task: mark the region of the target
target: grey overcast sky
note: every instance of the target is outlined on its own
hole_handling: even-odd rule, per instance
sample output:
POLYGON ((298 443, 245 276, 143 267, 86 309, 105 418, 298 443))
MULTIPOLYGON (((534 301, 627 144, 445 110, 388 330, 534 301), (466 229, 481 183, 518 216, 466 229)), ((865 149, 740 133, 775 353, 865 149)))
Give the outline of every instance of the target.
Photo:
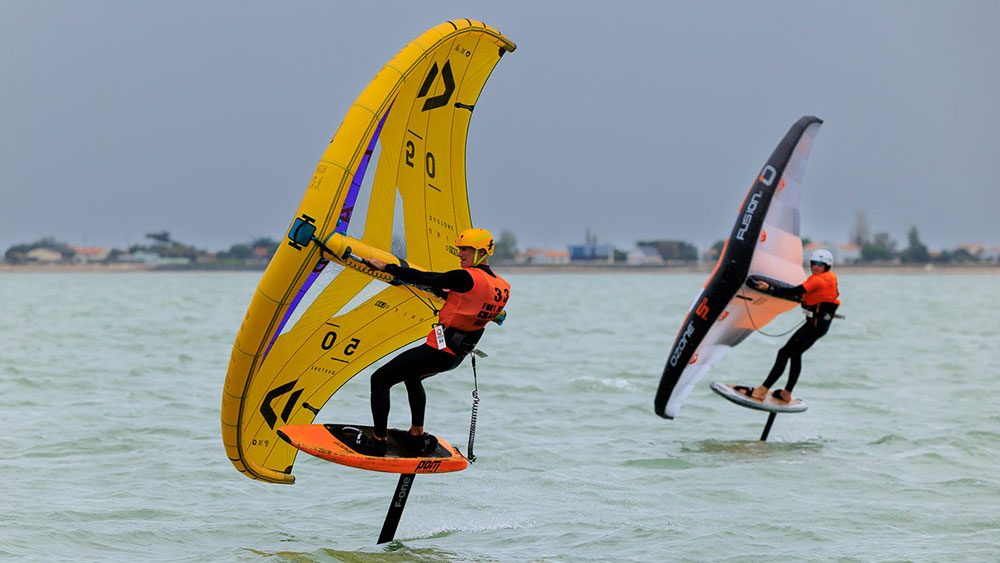
POLYGON ((216 251, 258 236, 281 237, 329 139, 351 103, 382 65, 415 36, 444 20, 467 17, 487 21, 519 46, 499 63, 483 93, 470 129, 468 179, 474 223, 495 230, 510 229, 523 247, 559 247, 582 240, 588 228, 602 240, 626 249, 641 239, 683 239, 704 247, 728 234, 746 189, 778 141, 798 118, 809 113, 825 120, 810 157, 802 206, 803 236, 844 243, 859 211, 865 210, 872 232, 887 231, 904 247, 911 224, 933 250, 968 243, 1000 244, 998 172, 1000 164, 1000 2, 992 1, 573 1, 210 1, 0 0, 0 249, 50 236, 72 244, 115 246, 144 243, 145 232, 167 229, 176 239, 216 251))

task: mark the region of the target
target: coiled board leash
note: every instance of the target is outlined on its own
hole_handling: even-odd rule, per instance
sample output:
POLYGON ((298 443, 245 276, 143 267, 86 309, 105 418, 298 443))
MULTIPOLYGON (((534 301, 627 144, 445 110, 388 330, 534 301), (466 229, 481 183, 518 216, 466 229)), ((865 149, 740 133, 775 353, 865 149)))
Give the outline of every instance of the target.
POLYGON ((476 367, 476 356, 484 358, 488 355, 478 349, 474 349, 471 355, 472 366, 474 379, 474 390, 472 391, 473 401, 471 411, 469 437, 468 442, 466 459, 471 463, 475 463, 476 457, 473 452, 478 413, 478 407, 479 401, 477 376, 476 367))

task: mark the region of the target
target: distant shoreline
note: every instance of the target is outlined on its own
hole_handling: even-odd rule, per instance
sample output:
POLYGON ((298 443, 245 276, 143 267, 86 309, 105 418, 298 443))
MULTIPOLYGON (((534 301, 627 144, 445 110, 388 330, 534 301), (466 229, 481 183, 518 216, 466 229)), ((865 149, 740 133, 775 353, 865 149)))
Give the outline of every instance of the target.
MULTIPOLYGON (((673 274, 696 273, 709 274, 714 268, 714 264, 707 266, 646 266, 624 265, 536 265, 532 266, 516 265, 498 265, 497 269, 504 272, 531 273, 646 273, 656 274, 665 273, 673 274)), ((852 275, 857 274, 865 275, 872 274, 959 274, 1000 275, 1000 266, 995 264, 973 265, 922 265, 918 266, 902 265, 867 265, 843 265, 835 266, 834 270, 852 275)))
MULTIPOLYGON (((127 263, 110 264, 38 264, 22 265, 0 264, 0 273, 112 273, 149 272, 153 273, 172 272, 216 273, 221 272, 264 272, 264 266, 225 267, 155 266, 127 263)), ((499 264, 495 266, 500 271, 514 273, 639 273, 662 274, 709 273, 715 265, 692 266, 682 265, 673 266, 611 264, 593 265, 571 264, 547 265, 527 265, 499 264)), ((983 275, 1000 274, 1000 265, 994 264, 970 265, 876 265, 866 264, 862 265, 838 265, 834 270, 851 274, 976 274, 983 275)))

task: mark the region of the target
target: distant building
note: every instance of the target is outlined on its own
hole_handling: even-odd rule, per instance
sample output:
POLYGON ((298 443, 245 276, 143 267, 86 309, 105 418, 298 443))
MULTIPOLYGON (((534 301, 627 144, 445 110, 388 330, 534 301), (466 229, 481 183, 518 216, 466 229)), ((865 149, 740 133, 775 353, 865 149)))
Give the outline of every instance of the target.
POLYGON ((1000 263, 1000 247, 985 247, 979 257, 981 261, 996 264, 1000 263))
POLYGON ((638 241, 636 246, 642 248, 646 247, 653 248, 666 263, 685 263, 696 262, 698 259, 698 250, 693 244, 686 241, 674 240, 653 240, 649 241, 638 241))
POLYGON ((109 249, 98 247, 70 247, 74 251, 73 262, 76 263, 88 263, 101 262, 106 260, 110 253, 109 249))
POLYGON ((987 263, 1000 263, 1000 247, 990 247, 985 245, 975 244, 964 244, 959 246, 956 250, 963 250, 980 262, 987 263))
POLYGON ((666 262, 655 246, 648 243, 638 243, 635 249, 629 250, 626 256, 626 260, 629 265, 662 265, 666 262))
POLYGON ((965 250, 970 255, 980 260, 986 248, 985 246, 977 244, 963 244, 956 248, 961 250, 965 250))
POLYGON ((612 246, 607 244, 586 243, 578 245, 569 245, 568 250, 569 258, 570 262, 602 262, 613 263, 614 259, 614 250, 612 246))
POLYGON ((833 249, 835 264, 854 264, 860 262, 862 258, 861 248, 858 244, 852 243, 838 244, 833 249))
POLYGON ((61 253, 55 250, 42 247, 31 249, 26 254, 28 261, 39 263, 54 263, 61 262, 63 258, 61 253))
POLYGON ((164 257, 152 252, 144 251, 136 251, 129 254, 123 255, 119 257, 119 261, 126 262, 143 264, 151 266, 174 265, 186 265, 191 263, 190 259, 186 257, 164 257))
POLYGON ((568 252, 563 250, 547 249, 529 248, 515 258, 515 263, 520 264, 548 265, 555 264, 568 264, 570 261, 570 256, 568 252))

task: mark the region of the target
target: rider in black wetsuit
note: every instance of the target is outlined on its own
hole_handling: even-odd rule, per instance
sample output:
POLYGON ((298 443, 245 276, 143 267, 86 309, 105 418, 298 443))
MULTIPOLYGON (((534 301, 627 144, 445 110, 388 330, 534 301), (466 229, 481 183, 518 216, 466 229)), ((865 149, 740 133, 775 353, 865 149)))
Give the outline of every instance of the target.
MULTIPOLYGON (((840 302, 836 275, 831 271, 833 256, 827 249, 814 251, 810 257, 810 267, 812 274, 803 284, 790 288, 772 287, 770 293, 778 297, 800 299, 809 316, 803 326, 798 329, 784 346, 779 350, 773 366, 765 380, 760 386, 751 389, 741 386, 738 390, 758 400, 765 399, 770 389, 782 375, 787 364, 791 362, 788 380, 784 388, 774 392, 773 396, 780 401, 792 402, 791 392, 795 386, 800 375, 802 354, 827 333, 840 302)), ((765 292, 770 286, 767 282, 757 281, 756 288, 765 292)))
POLYGON ((426 272, 373 259, 368 262, 373 268, 385 271, 401 282, 429 288, 447 301, 439 314, 439 326, 432 330, 424 344, 401 353, 377 370, 371 377, 371 407, 374 427, 372 439, 359 433, 357 447, 363 454, 381 456, 386 454, 388 417, 390 406, 390 388, 401 382, 405 383, 411 414, 410 447, 416 454, 433 450, 437 443, 436 438, 423 432, 426 396, 421 380, 458 366, 473 349, 483 334, 485 325, 500 315, 509 295, 510 286, 488 266, 488 256, 493 254, 493 238, 485 229, 468 229, 460 234, 456 243, 462 268, 442 273, 426 272))

